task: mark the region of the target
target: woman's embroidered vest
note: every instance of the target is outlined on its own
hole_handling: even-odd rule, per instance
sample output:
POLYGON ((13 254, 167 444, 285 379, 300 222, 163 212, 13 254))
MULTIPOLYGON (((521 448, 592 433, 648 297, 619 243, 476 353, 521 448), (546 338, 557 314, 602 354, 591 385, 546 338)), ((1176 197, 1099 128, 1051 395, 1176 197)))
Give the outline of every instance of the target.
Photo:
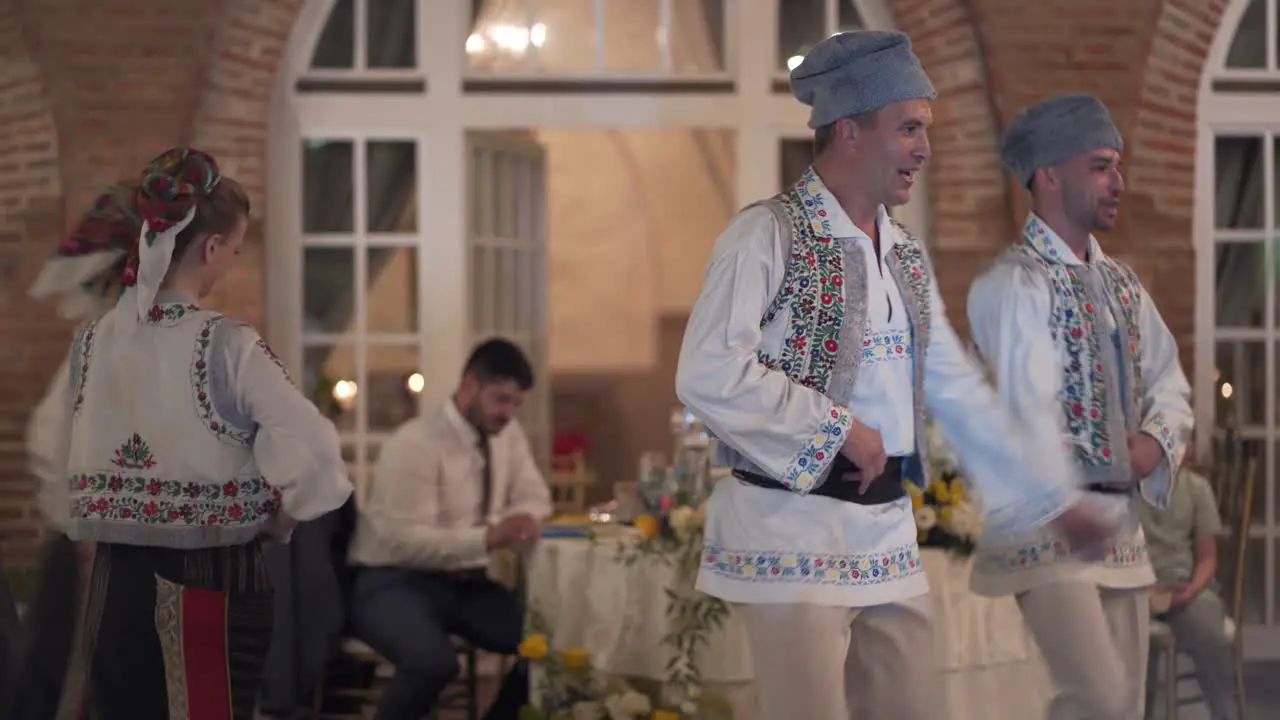
MULTIPOLYGON (((867 268, 863 253, 834 239, 820 181, 811 167, 792 188, 766 201, 791 232, 789 260, 780 289, 761 320, 762 328, 776 321, 784 308, 789 310, 789 326, 777 358, 759 352, 759 360, 770 369, 780 370, 794 381, 835 399, 852 390, 864 354, 872 352, 867 304, 867 268)), ((931 322, 931 268, 921 244, 900 224, 893 223, 907 242, 893 244, 889 256, 889 272, 900 290, 910 319, 914 357, 913 369, 917 448, 921 461, 912 479, 922 485, 926 483, 925 472, 924 381, 931 322)))
POLYGON ((1139 428, 1142 418, 1144 390, 1140 361, 1139 313, 1143 295, 1137 275, 1126 265, 1104 255, 1088 265, 1065 264, 1047 241, 1045 226, 1034 218, 1024 226, 1023 241, 1006 252, 1004 259, 1032 268, 1049 280, 1052 296, 1050 330, 1058 349, 1063 374, 1059 398, 1063 413, 1063 431, 1090 483, 1127 482, 1131 474, 1127 440, 1128 432, 1139 428), (1118 340, 1107 336, 1103 314, 1109 309, 1114 319, 1118 340))
POLYGON ((278 496, 258 473, 251 454, 255 428, 247 418, 239 417, 228 388, 229 366, 219 330, 234 321, 185 303, 155 305, 143 324, 126 339, 115 331, 116 310, 86 325, 76 337, 70 364, 72 427, 67 470, 71 501, 69 535, 74 539, 189 549, 239 544, 253 539, 278 508, 278 496))

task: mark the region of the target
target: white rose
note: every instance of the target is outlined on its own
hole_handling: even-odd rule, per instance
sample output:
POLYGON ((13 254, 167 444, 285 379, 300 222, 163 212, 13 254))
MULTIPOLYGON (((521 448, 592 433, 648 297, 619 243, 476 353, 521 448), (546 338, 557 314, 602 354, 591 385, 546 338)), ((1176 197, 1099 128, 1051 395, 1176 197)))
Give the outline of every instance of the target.
POLYGON ((629 690, 621 694, 611 696, 604 701, 609 717, 613 720, 632 720, 640 716, 648 715, 651 711, 651 705, 648 697, 633 690, 629 690))
POLYGON ((697 521, 697 513, 694 508, 687 506, 680 506, 671 511, 668 518, 671 527, 679 537, 686 537, 699 528, 697 521))
POLYGON ((968 503, 961 503, 951 508, 948 520, 943 526, 947 531, 961 538, 976 538, 981 529, 981 518, 974 506, 968 503))
POLYGON ((592 701, 582 701, 575 703, 572 707, 572 720, 605 720, 605 708, 600 702, 592 701))
POLYGON ((914 514, 915 523, 920 531, 927 531, 933 529, 937 523, 937 514, 933 507, 924 506, 915 509, 914 514))

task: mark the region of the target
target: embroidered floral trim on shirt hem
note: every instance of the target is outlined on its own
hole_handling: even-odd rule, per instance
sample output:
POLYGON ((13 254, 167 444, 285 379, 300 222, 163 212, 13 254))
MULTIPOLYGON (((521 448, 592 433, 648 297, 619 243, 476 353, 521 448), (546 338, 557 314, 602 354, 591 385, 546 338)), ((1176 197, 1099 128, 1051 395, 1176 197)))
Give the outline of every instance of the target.
MULTIPOLYGON (((984 553, 980 555, 977 570, 983 572, 1014 572, 1057 563, 1076 561, 1063 540, 1054 538, 1041 541, 1037 543, 994 553, 984 553)), ((1113 546, 1105 558, 1097 564, 1109 568, 1130 568, 1147 564, 1148 560, 1147 546, 1144 539, 1132 542, 1121 542, 1113 546)))
POLYGON ((260 524, 276 514, 280 506, 280 494, 260 477, 241 478, 220 484, 166 480, 147 476, 100 472, 74 475, 69 478, 72 523, 98 520, 125 521, 146 525, 165 525, 176 528, 187 526, 230 526, 260 524))
POLYGON ((796 492, 804 494, 817 487, 819 479, 833 460, 843 444, 853 420, 851 413, 843 407, 833 406, 828 415, 822 422, 815 436, 791 461, 781 481, 787 487, 796 492))
POLYGON ((924 572, 918 546, 910 543, 884 552, 857 554, 834 554, 778 551, 732 550, 708 545, 704 547, 701 571, 733 579, 754 582, 769 582, 856 586, 874 585, 900 579, 924 572))

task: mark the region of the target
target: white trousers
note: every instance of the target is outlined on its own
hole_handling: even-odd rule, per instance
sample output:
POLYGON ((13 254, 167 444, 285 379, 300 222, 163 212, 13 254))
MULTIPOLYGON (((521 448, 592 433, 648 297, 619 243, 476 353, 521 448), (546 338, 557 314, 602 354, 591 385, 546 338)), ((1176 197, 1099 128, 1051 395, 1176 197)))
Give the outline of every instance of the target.
POLYGON ((751 604, 738 606, 744 617, 752 649, 760 720, 944 720, 947 712, 941 705, 932 616, 932 596, 925 595, 905 601, 862 608, 853 608, 797 604, 751 604))
POLYGON ((1048 720, 1143 720, 1149 639, 1148 589, 1111 589, 1080 581, 1064 581, 1042 586, 1017 595, 1017 602, 1046 663, 1055 685, 1056 693, 1049 710, 1048 720))

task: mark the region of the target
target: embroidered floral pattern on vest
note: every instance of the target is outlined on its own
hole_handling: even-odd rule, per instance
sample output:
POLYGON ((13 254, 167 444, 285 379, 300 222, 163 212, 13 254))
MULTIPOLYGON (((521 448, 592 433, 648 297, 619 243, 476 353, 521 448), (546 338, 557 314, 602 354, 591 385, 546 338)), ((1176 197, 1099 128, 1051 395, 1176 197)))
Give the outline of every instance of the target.
POLYGON ((279 509, 279 495, 260 477, 239 479, 216 485, 107 473, 73 475, 69 481, 73 497, 73 517, 81 519, 126 520, 153 525, 242 525, 260 523, 273 516, 279 509))
POLYGON ((826 554, 772 551, 733 551, 713 546, 705 546, 701 565, 703 570, 732 579, 753 582, 799 582, 807 584, 850 586, 867 586, 898 580, 924 572, 918 547, 912 544, 885 552, 862 554, 826 554))
MULTIPOLYGON (((791 252, 780 289, 761 319, 762 328, 773 322, 784 308, 788 310, 790 324, 777 358, 758 351, 758 360, 768 368, 781 371, 796 382, 826 394, 843 352, 853 354, 854 369, 868 354, 877 355, 876 338, 866 333, 865 304, 850 303, 852 318, 846 317, 847 270, 843 248, 835 237, 830 214, 840 210, 828 207, 823 185, 812 168, 808 168, 799 182, 775 198, 791 221, 791 252), (847 320, 864 325, 860 332, 861 350, 841 347, 842 329, 847 320)), ((914 356, 916 393, 923 398, 924 359, 929 335, 931 281, 924 252, 904 226, 893 224, 907 241, 895 243, 887 258, 912 317, 912 335, 902 354, 914 356)), ((823 469, 841 446, 853 419, 846 409, 838 405, 820 426, 815 438, 799 452, 780 481, 801 493, 814 486, 823 469)), ((917 427, 923 437, 923 402, 917 403, 917 427)), ((900 343, 885 346, 897 351, 900 343)), ((843 359, 848 371, 849 358, 843 359)))
POLYGON ((210 379, 208 357, 214 329, 224 320, 224 316, 214 315, 205 321, 197 335, 190 374, 198 416, 207 428, 221 440, 233 445, 247 445, 251 441, 252 432, 233 427, 220 418, 214 408, 210 393, 210 379))
POLYGON ((96 329, 99 321, 96 319, 86 324, 77 344, 78 367, 72 367, 75 394, 72 406, 73 415, 78 415, 83 405, 85 397, 85 391, 92 352, 93 352, 96 329))
POLYGON ((284 375, 287 380, 292 384, 292 380, 287 369, 282 362, 269 346, 263 338, 259 337, 256 341, 255 344, 284 375))
MULTIPOLYGON (((1059 398, 1062 405, 1066 432, 1074 439, 1076 456, 1086 465, 1109 465, 1112 460, 1112 440, 1108 425, 1108 389, 1097 331, 1100 313, 1107 309, 1095 307, 1076 268, 1062 262, 1058 249, 1049 241, 1047 228, 1033 216, 1024 227, 1024 244, 1015 249, 1045 270, 1053 292, 1050 330, 1063 352, 1063 380, 1059 398)), ((1105 268, 1104 277, 1120 280, 1107 289, 1133 310, 1114 318, 1134 350, 1130 354, 1133 378, 1140 378, 1138 367, 1138 296, 1136 281, 1108 259, 1096 265, 1105 268)), ((1127 400, 1132 403, 1141 391, 1140 383, 1133 382, 1130 389, 1134 395, 1127 400)))
POLYGON ((111 463, 118 467, 128 469, 152 469, 157 463, 149 446, 138 433, 134 433, 126 442, 116 449, 111 463))
POLYGON ((840 331, 844 318, 844 262, 842 250, 834 238, 821 184, 811 169, 789 191, 779 196, 793 222, 792 251, 782 287, 762 319, 762 326, 769 324, 783 307, 790 307, 792 323, 778 358, 774 361, 761 358, 767 366, 779 369, 797 382, 820 392, 825 392, 840 351, 840 331))
POLYGON ((180 321, 189 314, 201 310, 197 305, 186 303, 159 303, 152 306, 145 315, 145 322, 152 324, 162 323, 167 324, 174 324, 180 321))

